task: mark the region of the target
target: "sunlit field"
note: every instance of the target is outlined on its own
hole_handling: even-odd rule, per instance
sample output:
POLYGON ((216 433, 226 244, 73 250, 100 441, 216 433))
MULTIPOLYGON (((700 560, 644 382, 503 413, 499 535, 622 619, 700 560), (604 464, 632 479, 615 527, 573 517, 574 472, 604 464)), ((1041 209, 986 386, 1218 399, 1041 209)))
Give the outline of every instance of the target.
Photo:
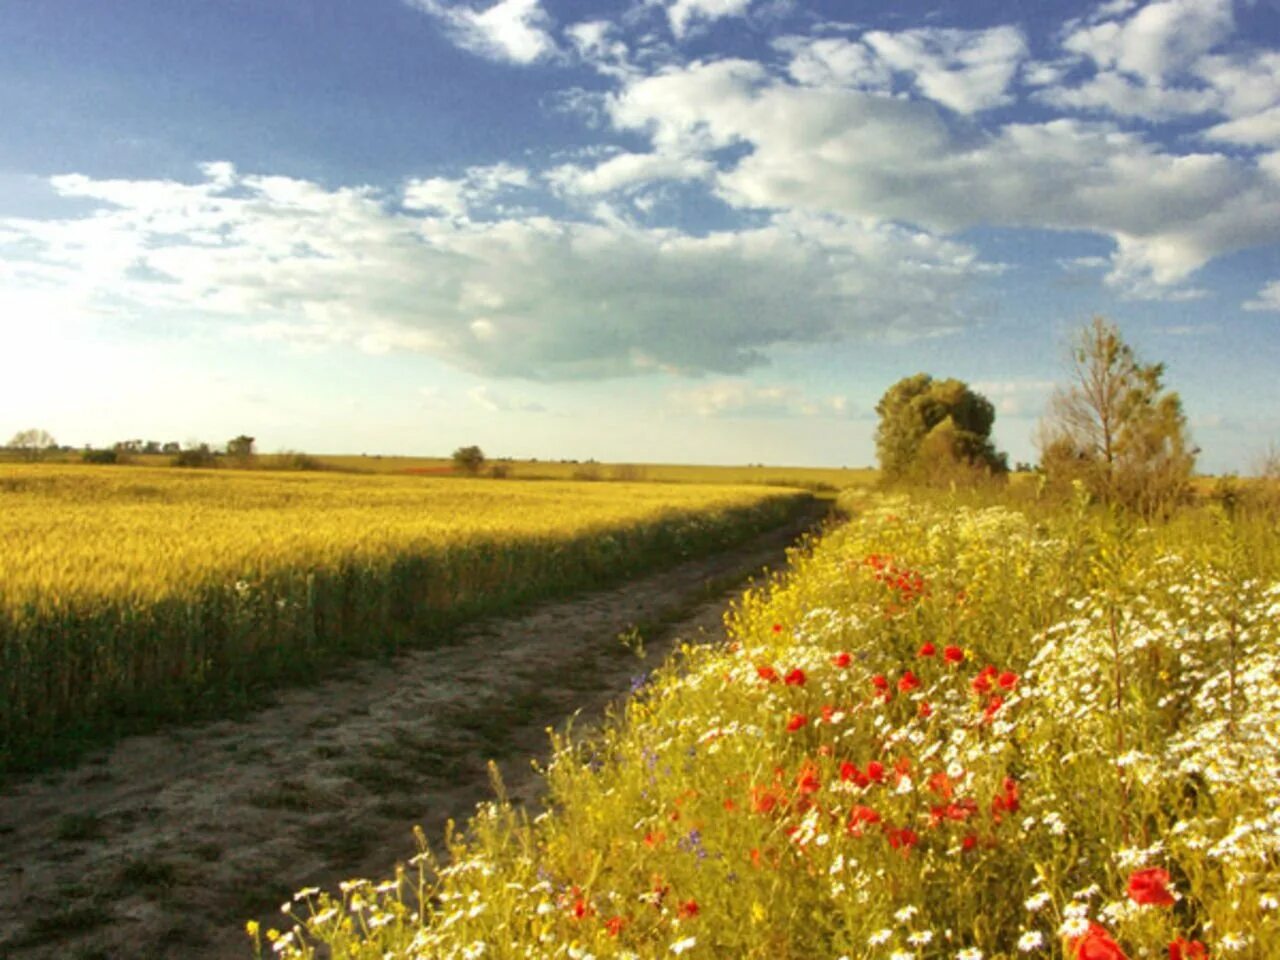
MULTIPOLYGON (((834 490, 873 483, 877 472, 871 468, 844 468, 761 466, 709 466, 662 464, 621 464, 563 461, 499 460, 490 463, 488 469, 494 469, 519 479, 613 481, 683 483, 760 484, 834 490)), ((322 456, 319 462, 338 468, 366 472, 424 474, 448 474, 453 468, 452 460, 437 458, 322 456)))
POLYGON ((796 491, 691 485, 492 482, 481 480, 32 464, 0 467, 0 768, 37 757, 48 743, 149 721, 200 715, 280 679, 309 676, 334 656, 380 653, 428 637, 431 629, 527 600, 599 583, 730 544, 786 518, 806 497, 796 491))
POLYGON ((797 558, 789 577, 745 595, 729 617, 726 643, 688 648, 647 680, 624 709, 597 734, 558 740, 546 772, 549 810, 533 819, 499 801, 480 809, 471 829, 382 882, 354 880, 331 892, 301 891, 279 931, 249 929, 264 950, 291 956, 494 958, 537 957, 906 958, 1280 958, 1280 552, 1272 521, 1198 507, 1161 526, 1145 527, 1080 504, 1014 509, 952 499, 914 500, 857 493, 848 502, 856 518, 797 558))

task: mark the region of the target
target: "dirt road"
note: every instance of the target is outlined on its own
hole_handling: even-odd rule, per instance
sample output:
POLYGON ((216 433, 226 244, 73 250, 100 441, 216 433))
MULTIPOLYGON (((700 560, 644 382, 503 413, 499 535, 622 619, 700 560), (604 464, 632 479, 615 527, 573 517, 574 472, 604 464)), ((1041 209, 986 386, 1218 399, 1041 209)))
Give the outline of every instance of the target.
POLYGON ((745 577, 785 563, 785 548, 818 519, 816 513, 725 555, 698 560, 603 591, 536 608, 522 616, 479 623, 454 635, 447 645, 403 654, 392 661, 353 664, 340 679, 281 693, 273 705, 246 718, 131 738, 69 770, 12 785, 0 795, 0 958, 176 958, 207 960, 248 956, 242 921, 275 909, 297 889, 356 876, 384 877, 414 852, 411 827, 420 823, 435 843, 449 817, 464 821, 479 800, 488 799, 487 760, 497 759, 513 797, 535 801, 539 788, 529 760, 545 752, 546 730, 581 708, 589 719, 628 689, 633 676, 659 663, 677 640, 717 636, 725 606, 745 577), (648 661, 641 663, 618 637, 637 625, 644 627, 648 661))

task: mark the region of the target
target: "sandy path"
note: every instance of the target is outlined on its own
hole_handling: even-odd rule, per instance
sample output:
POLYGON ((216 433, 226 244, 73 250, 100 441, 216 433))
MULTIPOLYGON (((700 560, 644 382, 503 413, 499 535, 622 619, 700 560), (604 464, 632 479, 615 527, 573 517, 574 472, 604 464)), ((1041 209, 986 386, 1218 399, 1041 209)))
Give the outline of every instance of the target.
POLYGON ((727 554, 698 560, 603 591, 535 609, 522 616, 483 622, 459 632, 447 646, 403 654, 393 661, 354 664, 338 680, 281 693, 273 705, 247 718, 131 738, 69 770, 13 785, 0 794, 0 958, 228 958, 249 956, 240 929, 245 918, 274 911, 296 889, 313 884, 329 887, 352 876, 383 877, 414 852, 411 827, 421 823, 434 844, 448 818, 466 819, 476 802, 489 797, 486 761, 498 759, 513 798, 534 800, 539 789, 528 759, 545 752, 546 730, 582 707, 590 718, 627 689, 633 676, 661 661, 676 640, 716 634, 734 582, 784 560, 784 548, 818 518, 814 514, 727 554), (638 623, 646 626, 647 663, 640 663, 617 637, 638 623))

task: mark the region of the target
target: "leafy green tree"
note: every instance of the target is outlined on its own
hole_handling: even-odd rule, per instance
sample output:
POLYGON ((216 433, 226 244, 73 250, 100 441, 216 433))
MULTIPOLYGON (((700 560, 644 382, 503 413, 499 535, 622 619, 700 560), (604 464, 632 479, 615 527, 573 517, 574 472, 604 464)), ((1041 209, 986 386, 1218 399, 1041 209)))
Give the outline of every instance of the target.
POLYGON ((485 465, 486 459, 480 447, 474 445, 457 448, 452 455, 455 470, 473 476, 478 475, 485 465))
POLYGON ((958 379, 936 380, 924 372, 902 379, 889 388, 875 407, 880 419, 876 434, 877 454, 884 479, 937 483, 968 480, 1006 474, 1008 469, 1006 456, 995 449, 989 436, 996 416, 992 403, 958 379))
POLYGON ((1068 382, 1053 394, 1038 436, 1046 480, 1059 487, 1079 480, 1094 497, 1150 517, 1166 515, 1188 496, 1197 451, 1192 445, 1178 394, 1163 387, 1164 365, 1141 363, 1115 326, 1098 315, 1073 337, 1068 382))

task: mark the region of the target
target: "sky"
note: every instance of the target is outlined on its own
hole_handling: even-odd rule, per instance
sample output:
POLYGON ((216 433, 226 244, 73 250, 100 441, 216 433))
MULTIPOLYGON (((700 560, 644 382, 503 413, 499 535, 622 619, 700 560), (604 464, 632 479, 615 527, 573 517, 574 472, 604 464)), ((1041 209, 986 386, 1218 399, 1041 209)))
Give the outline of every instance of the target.
POLYGON ((663 462, 865 465, 874 462, 875 402, 894 381, 917 372, 964 379, 996 405, 995 440, 1014 460, 1035 461, 1034 431, 1055 384, 1065 381, 1069 338, 1097 313, 1113 321, 1143 361, 1165 363, 1165 383, 1181 394, 1204 472, 1250 471, 1280 438, 1280 0, 862 2, 855 0, 66 0, 0 3, 0 437, 34 426, 75 447, 135 438, 217 443, 249 433, 261 450, 436 455, 473 443, 495 456, 663 462))

